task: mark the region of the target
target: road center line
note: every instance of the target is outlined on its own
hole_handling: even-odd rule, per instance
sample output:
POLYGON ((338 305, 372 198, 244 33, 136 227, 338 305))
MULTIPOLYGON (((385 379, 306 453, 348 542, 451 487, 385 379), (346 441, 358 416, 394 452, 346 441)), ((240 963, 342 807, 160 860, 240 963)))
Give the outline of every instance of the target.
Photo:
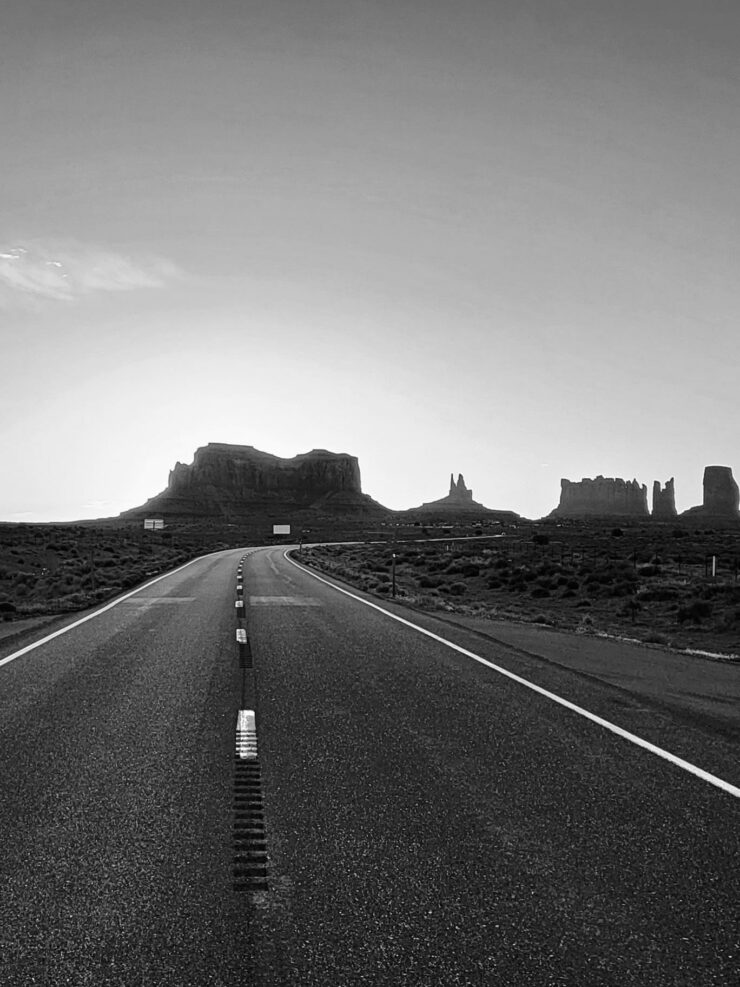
POLYGON ((616 725, 500 666, 467 649, 448 640, 400 616, 337 585, 291 559, 286 551, 282 555, 290 564, 333 589, 439 643, 482 664, 500 674, 585 718, 624 739, 646 750, 735 797, 740 799, 740 789, 726 781, 616 725))

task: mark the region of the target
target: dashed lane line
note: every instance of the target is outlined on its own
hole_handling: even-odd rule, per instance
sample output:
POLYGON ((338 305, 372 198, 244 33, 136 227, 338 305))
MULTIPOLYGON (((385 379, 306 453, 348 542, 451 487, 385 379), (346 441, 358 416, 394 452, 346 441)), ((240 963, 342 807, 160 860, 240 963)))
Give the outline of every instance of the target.
POLYGON ((244 709, 238 712, 236 732, 236 757, 243 760, 256 759, 258 755, 257 750, 256 720, 254 710, 244 709))
POLYGON ((627 741, 657 756, 710 784, 735 797, 740 799, 740 788, 661 748, 638 736, 494 663, 477 654, 438 635, 382 607, 351 592, 297 563, 285 551, 282 555, 289 563, 301 571, 335 590, 409 628, 483 665, 600 726, 627 741))

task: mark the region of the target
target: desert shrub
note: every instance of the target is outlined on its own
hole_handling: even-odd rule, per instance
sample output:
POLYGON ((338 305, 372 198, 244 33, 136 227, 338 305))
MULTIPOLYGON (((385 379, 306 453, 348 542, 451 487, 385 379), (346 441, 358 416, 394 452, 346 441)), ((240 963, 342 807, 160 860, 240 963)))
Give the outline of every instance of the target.
POLYGON ((423 575, 419 577, 418 582, 419 586, 423 588, 437 588, 442 582, 441 578, 427 575, 423 575))
POLYGON ((622 597, 630 595, 634 589, 634 585, 632 582, 624 581, 619 581, 612 586, 610 595, 614 597, 622 597))
POLYGON ((585 608, 590 608, 592 603, 588 600, 583 599, 585 600, 580 600, 576 605, 577 607, 582 609, 585 608))
POLYGON ((566 598, 572 598, 577 596, 576 590, 569 588, 564 591, 561 595, 561 598, 565 599, 566 598))
POLYGON ((637 575, 642 578, 649 578, 660 574, 660 569, 659 565, 652 563, 644 564, 637 567, 637 575))
POLYGON ((390 592, 390 585, 386 583, 384 584, 379 584, 376 588, 377 592, 385 594, 390 592))
POLYGON ((638 592, 637 597, 641 602, 661 602, 677 600, 680 596, 680 592, 676 587, 662 586, 655 586, 638 592))
POLYGON ((448 564, 447 560, 437 560, 428 564, 428 572, 437 572, 446 571, 448 564))
POLYGON ((548 535, 541 533, 535 533, 532 537, 532 542, 537 545, 542 545, 540 546, 548 545, 550 540, 548 535))
POLYGON ((611 530, 611 537, 616 538, 624 536, 624 530, 618 527, 616 527, 611 530))
POLYGON ((16 613, 17 609, 15 605, 11 602, 7 601, 0 601, 0 614, 9 614, 16 613))
POLYGON ((663 645, 667 645, 669 643, 668 638, 664 635, 657 632, 651 632, 646 635, 644 639, 646 643, 651 643, 663 645))
POLYGON ((510 564, 510 560, 506 557, 499 557, 492 563, 492 567, 498 569, 503 569, 508 568, 510 564))
POLYGON ((460 567, 460 574, 466 578, 470 578, 475 577, 479 575, 479 565, 472 563, 466 563, 460 567))
POLYGON ((703 587, 701 594, 703 598, 708 599, 719 597, 723 597, 729 602, 740 602, 740 586, 725 584, 710 583, 703 587))
POLYGON ((543 598, 551 596, 550 589, 543 586, 538 585, 533 587, 530 594, 532 598, 543 598))
POLYGON ((489 589, 499 589, 503 584, 501 580, 494 576, 487 581, 487 585, 489 589))
POLYGON ((449 595, 459 596, 463 595, 467 591, 467 587, 465 583, 457 581, 459 582, 452 583, 448 588, 449 595))
POLYGON ((679 608, 677 612, 677 620, 681 624, 688 620, 690 620, 699 625, 703 619, 708 619, 712 614, 712 604, 705 600, 695 600, 685 606, 679 608))

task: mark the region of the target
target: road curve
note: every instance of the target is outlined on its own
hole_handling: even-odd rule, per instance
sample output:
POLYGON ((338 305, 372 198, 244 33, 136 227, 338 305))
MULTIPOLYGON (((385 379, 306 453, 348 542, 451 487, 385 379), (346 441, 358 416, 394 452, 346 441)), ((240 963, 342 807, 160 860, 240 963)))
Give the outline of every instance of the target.
MULTIPOLYGON (((3 984, 330 985, 726 985, 735 984, 740 950, 737 922, 739 800, 459 653, 359 603, 292 565, 277 548, 210 555, 143 589, 101 614, 0 667, 0 838, 0 954, 3 984), (268 883, 249 889, 235 879, 241 810, 247 791, 259 790, 268 883), (246 705, 255 710, 259 758, 248 770, 234 756, 237 712, 246 705), (244 554, 243 593, 252 670, 241 671, 235 636, 236 569, 244 554)), ((607 719, 624 718, 618 724, 737 784, 736 721, 692 720, 672 707, 625 702, 622 686, 560 666, 552 652, 542 657, 419 614, 410 619, 607 719)))

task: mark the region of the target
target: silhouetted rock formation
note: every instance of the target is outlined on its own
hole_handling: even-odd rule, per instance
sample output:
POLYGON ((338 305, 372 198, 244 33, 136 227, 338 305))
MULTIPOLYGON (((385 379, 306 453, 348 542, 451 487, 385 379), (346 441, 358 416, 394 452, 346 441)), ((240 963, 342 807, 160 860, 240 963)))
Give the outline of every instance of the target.
POLYGON ((450 489, 447 500, 451 503, 458 503, 463 506, 473 503, 473 492, 467 488, 462 474, 458 474, 457 484, 454 480, 454 474, 450 475, 450 489))
POLYGON ((458 478, 455 482, 454 474, 450 474, 450 487, 448 495, 433 502, 425 502, 419 507, 413 508, 404 513, 409 515, 421 512, 430 515, 436 512, 442 515, 462 514, 474 512, 478 514, 496 515, 501 521, 514 521, 520 517, 515 512, 492 510, 473 500, 473 492, 467 488, 462 474, 458 474, 458 478))
POLYGON ((737 519, 740 515, 740 491, 729 466, 705 466, 703 481, 703 504, 683 512, 682 516, 701 515, 712 517, 737 519))
POLYGON ((234 517, 293 509, 319 509, 339 513, 386 513, 387 509, 362 493, 358 460, 352 456, 318 449, 286 460, 247 446, 210 443, 196 450, 192 465, 177 463, 170 473, 167 489, 141 506, 126 512, 121 516, 136 516, 154 513, 171 516, 234 517))
POLYGON ((632 516, 645 517, 649 516, 647 501, 647 486, 638 484, 637 480, 627 481, 620 478, 606 478, 600 475, 594 479, 584 478, 578 483, 562 478, 560 503, 550 516, 554 517, 619 516, 632 516))
POLYGON ((658 519, 667 519, 674 518, 678 515, 675 506, 674 477, 666 482, 664 490, 662 489, 660 481, 656 480, 653 485, 652 504, 652 517, 658 519))
POLYGON ((457 510, 464 509, 470 509, 487 510, 484 506, 474 501, 472 491, 467 488, 462 474, 458 474, 458 481, 454 481, 454 474, 450 474, 450 487, 448 495, 435 501, 425 503, 414 510, 443 509, 457 510))

